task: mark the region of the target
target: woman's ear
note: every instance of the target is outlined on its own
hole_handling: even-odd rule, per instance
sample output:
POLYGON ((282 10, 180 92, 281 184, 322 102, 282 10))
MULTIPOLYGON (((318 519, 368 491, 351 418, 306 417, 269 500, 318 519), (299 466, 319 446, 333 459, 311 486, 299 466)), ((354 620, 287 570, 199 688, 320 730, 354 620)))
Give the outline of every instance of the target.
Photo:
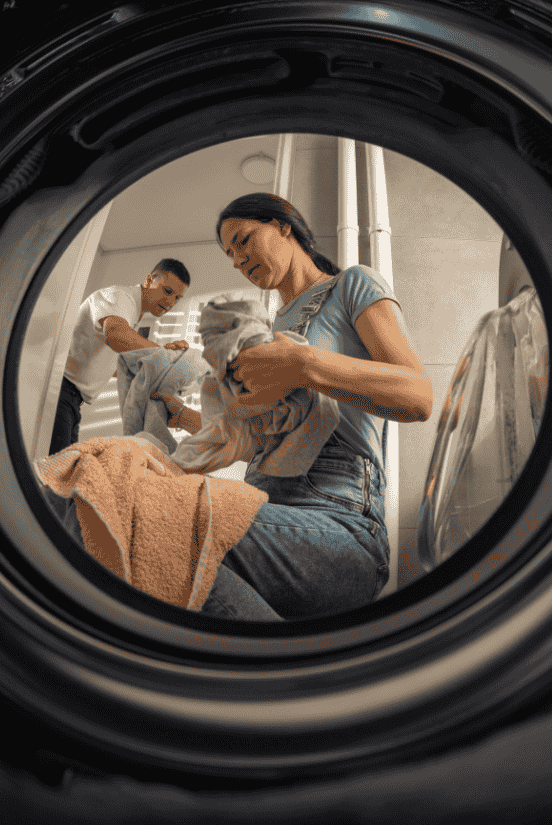
POLYGON ((289 237, 291 233, 291 225, 286 223, 284 225, 280 224, 282 235, 284 237, 289 237))
POLYGON ((291 224, 282 224, 277 218, 273 218, 271 222, 277 229, 279 229, 283 237, 289 236, 291 229, 291 224))

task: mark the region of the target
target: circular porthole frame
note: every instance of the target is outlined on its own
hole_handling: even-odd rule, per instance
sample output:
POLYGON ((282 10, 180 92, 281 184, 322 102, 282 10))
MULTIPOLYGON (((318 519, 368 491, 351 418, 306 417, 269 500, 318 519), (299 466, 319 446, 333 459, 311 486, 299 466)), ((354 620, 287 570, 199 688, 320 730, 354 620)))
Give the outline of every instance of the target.
POLYGON ((3 371, 1 456, 5 491, 0 516, 4 545, 0 562, 0 694, 54 740, 63 754, 86 753, 85 763, 179 784, 184 774, 204 774, 230 781, 289 782, 311 776, 393 765, 441 750, 483 733, 546 694, 552 671, 552 565, 551 550, 552 414, 549 396, 535 449, 514 488, 495 514, 453 558, 415 584, 365 609, 322 619, 280 625, 217 621, 161 603, 118 580, 73 544, 42 499, 22 443, 17 402, 18 359, 26 327, 45 280, 72 239, 105 204, 142 176, 188 152, 245 136, 287 132, 335 134, 384 146, 432 167, 468 192, 505 231, 528 266, 543 305, 549 338, 552 330, 552 238, 547 237, 546 211, 552 204, 552 170, 546 156, 552 120, 552 55, 544 42, 495 21, 474 18, 436 3, 392 3, 381 10, 367 4, 263 2, 200 8, 199 3, 145 11, 129 6, 62 37, 56 50, 30 54, 4 76, 5 141, 0 148, 0 173, 9 199, 1 202, 0 367, 3 371))

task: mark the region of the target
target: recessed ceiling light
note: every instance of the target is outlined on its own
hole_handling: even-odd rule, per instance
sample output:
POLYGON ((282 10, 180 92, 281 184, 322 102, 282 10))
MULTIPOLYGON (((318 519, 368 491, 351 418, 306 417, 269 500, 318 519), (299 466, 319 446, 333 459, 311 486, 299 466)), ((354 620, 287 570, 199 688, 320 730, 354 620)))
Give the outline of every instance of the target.
POLYGON ((263 153, 259 153, 248 157, 241 162, 240 171, 244 178, 250 182, 257 184, 265 184, 270 182, 274 179, 275 169, 275 159, 263 153))

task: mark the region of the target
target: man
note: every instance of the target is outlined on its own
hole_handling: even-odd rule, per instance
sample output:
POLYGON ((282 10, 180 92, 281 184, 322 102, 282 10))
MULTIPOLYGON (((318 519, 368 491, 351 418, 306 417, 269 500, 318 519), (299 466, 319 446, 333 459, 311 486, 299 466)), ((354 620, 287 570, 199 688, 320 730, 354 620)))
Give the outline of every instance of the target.
MULTIPOLYGON (((158 346, 153 342, 146 340, 137 330, 145 312, 159 318, 171 310, 190 284, 190 276, 184 264, 176 259, 162 259, 147 276, 143 284, 126 287, 113 286, 98 290, 90 295, 80 307, 64 373, 49 452, 50 456, 79 440, 80 407, 83 401, 92 405, 112 376, 119 353, 158 346)), ((189 344, 183 340, 166 344, 165 349, 188 350, 189 344)))

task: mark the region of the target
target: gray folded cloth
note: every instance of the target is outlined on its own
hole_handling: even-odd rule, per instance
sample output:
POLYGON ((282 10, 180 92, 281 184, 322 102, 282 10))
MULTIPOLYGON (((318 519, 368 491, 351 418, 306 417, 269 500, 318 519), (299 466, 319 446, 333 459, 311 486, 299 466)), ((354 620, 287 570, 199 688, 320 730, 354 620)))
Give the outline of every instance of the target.
POLYGON ((173 396, 185 389, 191 393, 199 391, 202 376, 209 372, 209 364, 203 359, 199 350, 178 351, 152 347, 120 353, 117 363, 117 376, 119 401, 123 423, 123 435, 132 436, 145 431, 152 434, 164 444, 171 454, 177 447, 177 443, 169 431, 167 424, 169 416, 166 405, 150 399, 151 394, 159 391, 173 396))
MULTIPOLYGON (((262 447, 263 453, 258 469, 265 474, 276 476, 302 476, 309 470, 324 444, 337 426, 340 418, 337 402, 317 392, 305 389, 296 389, 284 400, 276 403, 242 407, 236 397, 245 390, 242 383, 235 380, 230 366, 241 350, 274 341, 269 314, 260 302, 253 300, 232 301, 225 295, 208 303, 202 311, 199 329, 204 344, 203 357, 211 366, 211 372, 203 378, 200 389, 202 430, 184 439, 170 458, 189 472, 203 473, 226 467, 239 460, 250 461, 258 449, 262 447)), ((293 332, 283 332, 292 340, 303 345, 309 345, 306 338, 293 332)))

